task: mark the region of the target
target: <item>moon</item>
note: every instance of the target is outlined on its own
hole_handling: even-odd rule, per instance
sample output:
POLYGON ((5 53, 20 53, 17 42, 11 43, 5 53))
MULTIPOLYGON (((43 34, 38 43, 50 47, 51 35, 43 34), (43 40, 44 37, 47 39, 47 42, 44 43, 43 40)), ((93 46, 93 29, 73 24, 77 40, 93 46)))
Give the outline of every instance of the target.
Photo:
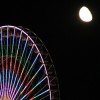
POLYGON ((85 22, 89 22, 92 21, 93 17, 92 18, 92 13, 90 11, 87 7, 84 6, 80 8, 82 9, 79 10, 79 16, 81 20, 85 22))

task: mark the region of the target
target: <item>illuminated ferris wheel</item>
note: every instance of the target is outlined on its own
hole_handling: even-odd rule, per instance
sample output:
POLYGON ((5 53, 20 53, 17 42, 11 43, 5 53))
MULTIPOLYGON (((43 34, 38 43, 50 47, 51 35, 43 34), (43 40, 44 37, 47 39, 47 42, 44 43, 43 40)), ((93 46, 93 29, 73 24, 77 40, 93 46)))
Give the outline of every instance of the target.
POLYGON ((7 25, 5 26, 1 26, 0 29, 0 100, 60 100, 59 95, 59 88, 55 71, 52 61, 49 54, 47 50, 40 39, 36 36, 36 34, 28 29, 22 27, 18 27, 7 25))

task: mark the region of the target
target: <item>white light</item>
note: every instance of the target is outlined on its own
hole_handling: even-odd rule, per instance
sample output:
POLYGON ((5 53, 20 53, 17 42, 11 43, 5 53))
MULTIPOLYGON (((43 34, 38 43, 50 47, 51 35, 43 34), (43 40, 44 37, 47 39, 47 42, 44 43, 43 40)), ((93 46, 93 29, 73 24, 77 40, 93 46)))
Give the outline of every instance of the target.
POLYGON ((90 11, 87 7, 83 6, 80 10, 79 12, 79 16, 81 20, 85 22, 89 22, 92 21, 92 15, 90 11))

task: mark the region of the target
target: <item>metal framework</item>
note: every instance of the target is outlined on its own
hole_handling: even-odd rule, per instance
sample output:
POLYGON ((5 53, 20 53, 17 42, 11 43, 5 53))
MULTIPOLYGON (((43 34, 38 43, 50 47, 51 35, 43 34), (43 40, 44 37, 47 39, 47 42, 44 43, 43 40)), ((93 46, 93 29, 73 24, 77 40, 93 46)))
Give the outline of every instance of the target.
POLYGON ((56 75, 55 69, 50 56, 46 48, 40 39, 36 35, 35 33, 26 28, 13 26, 9 25, 5 25, 7 26, 1 26, 0 29, 0 99, 3 100, 60 100, 59 92, 59 88, 56 75))

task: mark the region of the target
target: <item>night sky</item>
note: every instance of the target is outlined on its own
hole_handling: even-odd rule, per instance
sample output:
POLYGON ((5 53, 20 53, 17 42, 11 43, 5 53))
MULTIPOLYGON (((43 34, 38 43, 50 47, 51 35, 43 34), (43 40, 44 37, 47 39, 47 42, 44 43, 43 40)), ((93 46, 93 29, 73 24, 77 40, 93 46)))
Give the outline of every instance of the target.
POLYGON ((22 26, 30 29, 33 31, 40 37, 47 48, 51 56, 56 70, 59 83, 61 98, 61 100, 99 100, 100 98, 100 45, 100 0, 52 0, 54 1, 49 0, 43 1, 45 0, 37 1, 34 0, 33 2, 15 2, 8 4, 0 6, 0 25, 9 25, 22 26), (81 6, 87 6, 90 10, 93 16, 93 21, 89 23, 85 23, 80 20, 78 16, 78 12, 81 6))

